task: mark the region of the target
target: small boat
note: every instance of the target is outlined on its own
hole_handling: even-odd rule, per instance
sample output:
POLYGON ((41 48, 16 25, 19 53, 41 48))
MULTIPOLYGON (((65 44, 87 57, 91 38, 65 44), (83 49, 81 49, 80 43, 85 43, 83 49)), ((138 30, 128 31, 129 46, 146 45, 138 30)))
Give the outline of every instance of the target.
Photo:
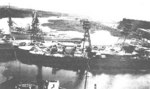
POLYGON ((26 82, 28 83, 24 82, 25 83, 22 82, 18 83, 15 87, 15 89, 67 89, 65 88, 60 87, 60 82, 58 80, 52 81, 45 80, 47 81, 43 81, 39 83, 35 82, 26 82))
POLYGON ((15 89, 38 89, 38 85, 35 83, 23 83, 21 82, 15 86, 15 89))

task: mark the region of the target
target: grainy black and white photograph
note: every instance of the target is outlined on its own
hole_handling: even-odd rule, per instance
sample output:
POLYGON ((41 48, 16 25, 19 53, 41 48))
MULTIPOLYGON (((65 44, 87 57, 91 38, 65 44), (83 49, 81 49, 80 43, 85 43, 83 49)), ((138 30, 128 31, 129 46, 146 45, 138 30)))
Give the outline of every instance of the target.
POLYGON ((150 10, 149 12, 150 6, 149 0, 0 0, 0 89, 150 89, 150 10))

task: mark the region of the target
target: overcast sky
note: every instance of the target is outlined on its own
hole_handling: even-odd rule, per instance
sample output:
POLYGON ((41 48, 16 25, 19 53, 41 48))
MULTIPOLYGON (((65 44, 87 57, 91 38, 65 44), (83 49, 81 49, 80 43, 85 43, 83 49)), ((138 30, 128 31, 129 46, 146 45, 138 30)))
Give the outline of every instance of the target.
POLYGON ((19 7, 24 8, 30 8, 34 9, 47 10, 51 11, 68 13, 73 14, 85 16, 87 16, 93 19, 94 20, 103 21, 120 20, 125 17, 126 18, 137 19, 141 20, 145 20, 150 21, 150 1, 148 0, 0 0, 0 5, 8 5, 9 2, 10 4, 10 5, 19 7))

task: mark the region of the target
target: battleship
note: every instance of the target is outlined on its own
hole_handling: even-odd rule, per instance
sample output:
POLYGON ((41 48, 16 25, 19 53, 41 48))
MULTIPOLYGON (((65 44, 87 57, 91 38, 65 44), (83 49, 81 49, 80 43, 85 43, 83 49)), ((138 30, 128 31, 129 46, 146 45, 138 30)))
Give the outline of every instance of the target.
MULTIPOLYGON (((0 58, 1 60, 5 60, 6 62, 6 60, 14 58, 14 49, 12 44, 15 39, 13 36, 8 33, 9 34, 5 34, 1 33, 0 36, 1 34, 0 43, 0 58)), ((8 25, 9 29, 8 30, 10 31, 12 26, 11 17, 8 17, 8 25)))
MULTIPOLYGON (((43 64, 43 63, 47 65, 60 66, 67 67, 69 66, 71 68, 81 68, 86 69, 86 66, 89 58, 92 57, 89 53, 94 55, 94 51, 92 54, 91 50, 86 49, 87 50, 88 50, 87 54, 89 55, 85 56, 85 54, 83 52, 85 49, 82 51, 79 47, 75 46, 75 44, 73 45, 68 45, 70 46, 61 43, 61 42, 52 41, 46 42, 45 41, 43 36, 39 34, 38 21, 37 14, 35 11, 33 14, 32 29, 30 30, 34 30, 32 34, 31 35, 31 42, 29 43, 23 43, 19 45, 15 46, 14 45, 16 56, 17 59, 23 62, 28 60, 28 62, 33 63, 39 64, 43 64), (46 43, 50 45, 48 47, 44 45, 46 43), (78 53, 77 51, 78 49, 78 53)), ((90 28, 84 27, 84 29, 86 29, 84 37, 85 40, 88 36, 89 46, 91 46, 90 38, 88 29, 90 28)), ((85 25, 89 25, 89 22, 87 21, 83 24, 85 25)))
MULTIPOLYGON (((31 89, 47 89, 52 88, 52 86, 48 85, 49 81, 42 81, 42 77, 41 73, 42 69, 42 66, 54 67, 54 72, 62 68, 64 69, 77 71, 82 72, 83 76, 85 73, 85 71, 93 72, 100 67, 100 68, 108 70, 115 69, 130 69, 142 71, 146 71, 144 70, 150 68, 149 62, 150 64, 149 55, 149 48, 147 47, 143 47, 142 45, 138 44, 139 45, 131 44, 125 44, 125 41, 121 44, 119 44, 111 46, 104 46, 100 47, 96 46, 92 46, 90 37, 90 33, 89 31, 91 27, 90 21, 86 20, 83 21, 82 25, 85 32, 84 33, 83 39, 81 41, 63 40, 60 39, 58 40, 53 39, 49 41, 45 41, 44 36, 43 36, 41 31, 38 27, 38 17, 36 12, 34 12, 33 15, 33 19, 31 27, 28 32, 22 32, 12 31, 12 21, 10 16, 8 21, 9 25, 8 24, 11 35, 4 35, 0 44, 0 57, 4 58, 5 59, 12 59, 12 58, 23 63, 31 65, 33 64, 37 65, 39 69, 37 77, 41 77, 36 79, 38 80, 34 82, 28 82, 26 83, 20 82, 16 84, 15 89, 22 89, 26 88, 31 89), (17 36, 29 37, 26 39, 30 39, 29 42, 22 41, 21 43, 15 44, 15 39, 13 38, 17 38, 17 36), (69 42, 74 43, 70 45, 63 44, 69 42), (88 43, 88 45, 85 45, 86 40, 88 43), (81 47, 79 46, 84 45, 81 47)), ((142 29, 138 29, 141 31, 145 33, 150 33, 142 29)), ((59 81, 54 81, 59 84, 59 81)), ((86 77, 87 79, 87 74, 86 77)))
MULTIPOLYGON (((79 47, 75 44, 70 47, 68 47, 62 43, 66 42, 70 42, 75 43, 71 40, 66 40, 68 41, 62 40, 57 40, 45 41, 44 36, 41 31, 38 27, 39 21, 38 22, 38 17, 36 12, 34 12, 32 16, 33 20, 32 21, 31 28, 27 31, 26 32, 22 31, 18 32, 18 30, 14 31, 13 27, 13 23, 11 17, 8 18, 9 29, 12 36, 15 36, 12 34, 17 33, 16 36, 21 35, 29 35, 26 37, 29 37, 30 41, 29 43, 23 42, 16 45, 11 45, 14 47, 8 46, 12 48, 10 59, 11 57, 12 59, 12 54, 14 59, 17 59, 23 62, 44 64, 49 65, 57 66, 60 65, 64 65, 64 67, 69 67, 67 66, 74 67, 81 67, 85 68, 87 64, 87 62, 89 62, 91 66, 101 65, 102 67, 106 67, 110 68, 115 67, 121 67, 134 68, 138 66, 141 67, 141 63, 143 66, 143 68, 148 67, 150 66, 144 66, 149 64, 148 48, 145 48, 141 46, 136 47, 138 46, 131 44, 127 44, 129 45, 125 46, 124 43, 118 46, 121 49, 117 50, 116 46, 110 47, 105 47, 99 48, 95 50, 91 43, 90 35, 89 30, 91 26, 90 21, 86 20, 82 20, 82 25, 85 32, 82 40, 77 42, 78 43, 82 43, 83 41, 83 44, 79 44, 79 45, 83 45, 83 48, 79 47), (85 41, 87 41, 89 46, 85 46, 85 41), (49 46, 44 45, 47 43, 49 46)), ((13 44, 13 42, 6 41, 8 42, 6 43, 13 44)), ((3 57, 7 57, 4 55, 0 56, 3 57)), ((6 48, 1 47, 4 49, 6 48)))
MULTIPOLYGON (((16 28, 13 25, 14 21, 13 23, 11 16, 8 17, 8 22, 9 30, 10 34, 3 34, 4 36, 2 37, 1 50, 0 49, 1 53, 0 57, 3 59, 5 58, 10 59, 16 59, 21 61, 25 61, 27 60, 32 63, 39 63, 39 64, 43 62, 47 62, 47 64, 58 65, 62 65, 67 66, 69 65, 73 67, 81 67, 85 68, 86 62, 86 58, 82 56, 78 57, 73 55, 74 54, 74 50, 76 50, 76 48, 75 47, 71 48, 71 52, 57 53, 61 55, 57 56, 54 56, 56 48, 53 47, 51 52, 51 48, 45 47, 39 47, 38 43, 44 44, 44 38, 42 34, 42 32, 38 27, 38 17, 36 12, 33 12, 32 18, 33 18, 31 29, 27 30, 29 31, 24 31, 23 28, 18 32, 16 28), (17 37, 24 36, 29 38, 29 44, 25 45, 22 46, 22 43, 16 44, 17 40, 18 41, 17 37), (44 48, 42 49, 43 51, 41 55, 40 53, 39 55, 37 51, 36 53, 35 50, 37 48, 44 48), (64 53, 68 54, 68 56, 64 56, 64 53), (32 49, 27 50, 28 46, 32 49), (44 49, 48 49, 45 52, 44 51, 44 49), (44 52, 45 55, 43 55, 44 52)), ((65 48, 66 45, 61 45, 61 47, 65 48)), ((56 47, 56 45, 52 45, 54 46, 56 47)), ((70 42, 70 39, 69 41, 66 42, 70 42)), ((23 42, 23 43, 27 44, 24 42, 23 42)), ((67 46, 66 50, 68 48, 67 46)), ((40 50, 36 50, 39 51, 41 51, 40 50)), ((56 43, 55 41, 54 43, 56 43)))
MULTIPOLYGON (((149 56, 147 55, 148 51, 148 48, 145 49, 145 48, 141 46, 137 46, 133 44, 129 44, 125 45, 124 41, 121 45, 122 46, 119 45, 111 47, 107 47, 107 46, 102 49, 96 49, 94 52, 94 47, 92 47, 89 30, 91 25, 89 21, 88 20, 84 20, 86 21, 83 21, 83 29, 85 30, 84 34, 84 38, 82 39, 83 43, 83 48, 78 47, 74 45, 71 47, 64 46, 61 42, 57 42, 53 41, 48 43, 49 44, 53 44, 48 47, 45 47, 42 39, 42 41, 36 39, 33 39, 32 41, 32 45, 30 44, 28 44, 21 46, 16 47, 16 52, 17 56, 16 56, 20 61, 33 64, 41 64, 47 66, 54 66, 58 67, 60 66, 66 68, 81 68, 85 69, 89 66, 93 68, 97 66, 101 66, 103 68, 109 68, 107 69, 114 68, 119 68, 136 69, 138 68, 143 69, 148 68, 150 67, 149 62, 149 56), (85 41, 89 42, 88 43, 88 46, 85 45, 85 41), (121 49, 117 50, 117 46, 121 49)), ((36 26, 31 28, 37 28, 37 23, 35 23, 36 26)), ((35 14, 35 18, 37 18, 36 16, 35 14)), ((36 36, 36 33, 35 35, 32 36, 36 36)), ((34 38, 36 37, 31 37, 34 38)))

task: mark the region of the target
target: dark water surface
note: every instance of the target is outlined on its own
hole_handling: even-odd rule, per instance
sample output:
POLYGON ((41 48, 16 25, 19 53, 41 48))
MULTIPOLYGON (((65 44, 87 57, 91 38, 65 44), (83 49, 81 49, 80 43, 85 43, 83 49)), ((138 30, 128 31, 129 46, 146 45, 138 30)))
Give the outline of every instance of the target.
MULTIPOLYGON (((19 81, 29 82, 30 81, 36 81, 40 72, 40 75, 42 75, 42 79, 51 81, 54 80, 59 80, 60 82, 60 86, 67 89, 84 89, 85 87, 85 75, 86 71, 82 70, 68 70, 59 68, 47 67, 39 65, 32 64, 28 64, 22 63, 17 60, 13 60, 15 61, 1 62, 0 63, 0 89, 13 89, 14 85, 19 81)), ((96 68, 91 68, 89 73, 88 71, 87 81, 87 84, 86 89, 150 89, 150 70, 148 69, 135 70, 129 69, 105 69, 98 67, 96 68)))

